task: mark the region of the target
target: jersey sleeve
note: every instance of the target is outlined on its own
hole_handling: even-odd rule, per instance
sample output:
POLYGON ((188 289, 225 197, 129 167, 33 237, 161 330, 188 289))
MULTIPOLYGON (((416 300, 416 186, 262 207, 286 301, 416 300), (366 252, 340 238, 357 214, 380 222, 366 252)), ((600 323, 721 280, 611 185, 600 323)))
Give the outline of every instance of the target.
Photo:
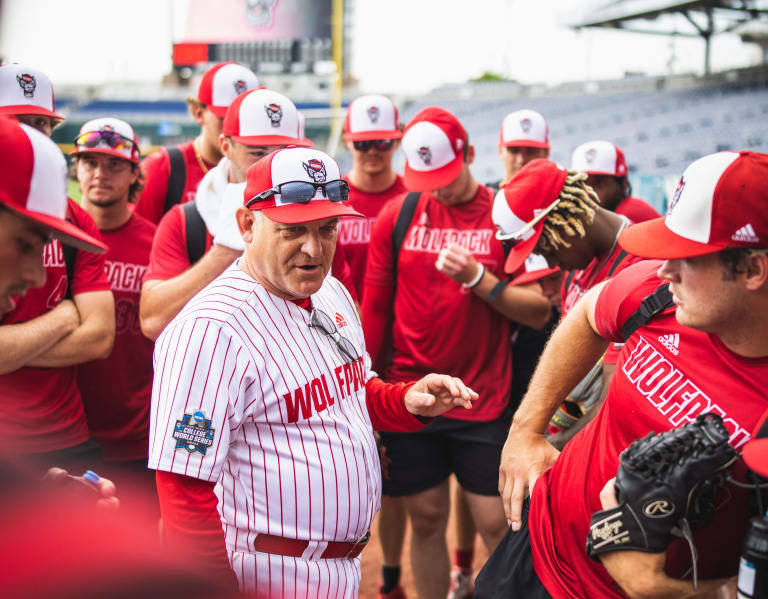
POLYGON ((212 482, 218 480, 229 451, 231 432, 236 430, 243 421, 246 392, 254 382, 248 351, 242 348, 239 341, 217 322, 205 319, 191 319, 172 322, 156 341, 154 357, 155 378, 153 382, 148 466, 153 469, 175 473, 212 482))
POLYGON ((150 262, 144 280, 167 280, 184 272, 191 266, 187 250, 182 206, 177 205, 162 217, 153 241, 150 257, 150 262))
POLYGON ((154 224, 158 224, 162 220, 170 172, 170 163, 167 151, 163 148, 143 160, 141 166, 146 182, 134 211, 154 224))
MULTIPOLYGON (((72 295, 96 291, 109 291, 111 288, 105 272, 105 255, 81 250, 76 250, 71 287, 72 295)), ((70 199, 68 208, 70 216, 75 224, 82 230, 98 240, 102 239, 97 227, 90 215, 75 202, 70 199)))
POLYGON ((364 285, 385 286, 391 287, 394 283, 394 277, 392 236, 396 220, 406 196, 392 200, 386 204, 379 214, 373 227, 369 244, 367 262, 365 272, 364 285))
POLYGON ((655 260, 645 260, 631 265, 609 280, 601 290, 597 300, 595 311, 595 322, 599 333, 602 337, 617 342, 624 342, 621 332, 622 326, 639 307, 644 298, 655 291, 663 282, 656 274, 663 261, 655 260))

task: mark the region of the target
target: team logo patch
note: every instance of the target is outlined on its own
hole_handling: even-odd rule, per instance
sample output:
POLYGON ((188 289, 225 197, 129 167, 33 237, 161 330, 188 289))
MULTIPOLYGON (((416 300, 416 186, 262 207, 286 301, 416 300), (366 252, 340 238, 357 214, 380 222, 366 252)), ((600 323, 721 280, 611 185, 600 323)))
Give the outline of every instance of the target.
POLYGON ((280 127, 283 114, 281 107, 275 103, 270 103, 265 106, 266 113, 271 122, 271 126, 276 128, 280 127))
POLYGON ((379 107, 375 106, 370 106, 367 110, 367 114, 371 123, 377 123, 380 115, 379 107))
POLYGON ((26 73, 17 74, 16 78, 19 85, 22 89, 25 97, 32 98, 34 94, 36 87, 36 80, 34 76, 30 74, 26 73))
POLYGON ((335 315, 335 319, 337 328, 340 329, 343 327, 347 326, 347 323, 343 316, 340 313, 336 312, 335 315))
POLYGON ((674 209, 679 201, 685 187, 685 181, 681 176, 681 178, 674 193, 673 197, 668 209, 667 214, 671 214, 674 209))
POLYGON ((272 25, 273 17, 273 10, 279 0, 245 0, 246 22, 253 27, 267 27, 272 25))
POLYGON ((585 159, 588 164, 589 164, 593 163, 595 158, 597 154, 597 150, 595 148, 591 148, 585 151, 585 159))
POLYGON ((239 79, 233 83, 233 85, 237 94, 241 94, 247 90, 247 85, 245 81, 241 79, 239 79))
POLYGON ((327 172, 324 163, 318 159, 314 158, 302 163, 305 170, 312 180, 317 183, 325 183, 327 176, 327 172))
POLYGON ((532 126, 532 121, 528 118, 523 118, 520 122, 521 129, 522 129, 524 133, 528 133, 530 130, 532 126))
POLYGON ((175 449, 186 449, 190 454, 198 452, 205 456, 208 448, 213 445, 215 429, 211 428, 211 420, 205 417, 204 411, 198 410, 190 414, 184 414, 181 420, 176 421, 172 436, 176 441, 175 449))
POLYGON ((418 148, 417 153, 418 155, 424 163, 427 166, 431 165, 432 156, 430 148, 426 146, 422 146, 418 148))
POLYGON ((671 516, 675 512, 675 507, 673 503, 664 499, 659 499, 648 502, 642 509, 645 515, 651 518, 663 518, 671 516))

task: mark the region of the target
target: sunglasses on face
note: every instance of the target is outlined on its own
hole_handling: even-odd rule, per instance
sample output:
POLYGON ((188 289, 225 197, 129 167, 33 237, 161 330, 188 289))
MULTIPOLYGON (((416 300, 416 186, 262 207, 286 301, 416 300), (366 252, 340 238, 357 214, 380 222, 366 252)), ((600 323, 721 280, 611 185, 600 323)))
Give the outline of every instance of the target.
POLYGON ((80 147, 91 148, 97 147, 103 143, 113 150, 131 150, 135 145, 134 141, 114 131, 106 130, 96 131, 84 132, 75 139, 75 145, 80 147))
POLYGON ((359 355, 354 345, 346 338, 340 334, 335 324, 327 314, 317 308, 313 308, 310 317, 309 326, 317 329, 334 342, 340 355, 349 362, 355 362, 359 360, 359 355))
POLYGON ((391 139, 382 139, 378 140, 353 141, 353 145, 354 149, 360 152, 367 152, 369 149, 374 148, 380 151, 388 151, 394 146, 395 140, 391 139))
POLYGON ((274 195, 279 195, 280 197, 277 203, 281 205, 290 204, 307 204, 313 199, 319 189, 327 200, 334 202, 343 202, 347 200, 349 195, 349 187, 345 180, 335 180, 325 183, 313 183, 302 181, 293 181, 280 184, 253 197, 246 204, 247 209, 254 203, 265 200, 274 195))

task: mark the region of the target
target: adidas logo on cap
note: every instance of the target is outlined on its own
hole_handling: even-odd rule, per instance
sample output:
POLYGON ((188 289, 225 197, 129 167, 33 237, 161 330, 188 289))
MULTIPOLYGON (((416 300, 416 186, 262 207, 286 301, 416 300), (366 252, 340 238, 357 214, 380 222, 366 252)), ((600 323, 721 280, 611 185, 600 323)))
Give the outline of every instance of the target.
POLYGON ((752 225, 749 223, 738 229, 731 237, 732 241, 751 243, 760 243, 760 238, 756 234, 752 225))
POLYGON ((679 353, 679 336, 678 332, 673 334, 662 335, 657 338, 673 355, 677 356, 679 353))

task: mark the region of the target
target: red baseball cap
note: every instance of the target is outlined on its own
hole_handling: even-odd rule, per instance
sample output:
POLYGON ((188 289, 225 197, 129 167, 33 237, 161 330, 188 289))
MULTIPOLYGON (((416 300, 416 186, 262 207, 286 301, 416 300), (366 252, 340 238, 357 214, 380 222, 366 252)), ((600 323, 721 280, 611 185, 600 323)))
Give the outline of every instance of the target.
POLYGON ((0 145, 0 203, 17 213, 41 225, 64 243, 90 252, 103 253, 108 249, 105 245, 66 220, 67 200, 67 167, 64 157, 56 144, 39 131, 8 118, 0 118, 0 137, 3 141, 0 145))
POLYGON ((49 78, 39 70, 16 64, 7 64, 0 67, 0 115, 41 115, 63 120, 64 116, 55 112, 53 87, 49 78))
POLYGON ((519 268, 510 281, 510 285, 521 285, 533 282, 550 275, 559 272, 560 268, 550 268, 545 258, 539 254, 531 253, 525 260, 523 266, 519 268))
POLYGON ((249 90, 256 89, 260 86, 257 76, 248 68, 233 62, 225 62, 213 66, 204 73, 198 89, 198 100, 204 104, 212 112, 220 118, 224 118, 228 107, 236 97, 249 90))
POLYGON ((273 145, 293 145, 311 147, 315 144, 305 138, 300 130, 300 120, 297 108, 289 98, 277 92, 262 88, 249 91, 238 96, 231 104, 224 119, 222 131, 223 135, 231 137, 236 142, 248 145, 268 146, 273 145))
POLYGON ((492 220, 498 229, 496 237, 501 240, 507 240, 516 242, 509 253, 505 265, 505 272, 514 273, 522 266, 526 259, 532 252, 541 236, 547 215, 560 201, 559 197, 567 176, 567 170, 554 162, 543 159, 534 159, 528 163, 514 176, 512 180, 500 189, 494 200, 492 211, 492 220))
POLYGON ((528 147, 549 149, 548 126, 543 116, 534 110, 524 109, 509 113, 503 120, 499 136, 499 145, 510 147, 528 147))
POLYGON ((416 114, 406 127, 402 140, 402 147, 406 157, 404 172, 404 183, 407 188, 414 191, 427 191, 439 189, 448 185, 456 179, 462 167, 464 149, 467 142, 467 133, 457 118, 447 110, 437 107, 427 107, 416 114))
POLYGON ((717 252, 727 248, 768 248, 768 212, 765 207, 768 196, 768 154, 746 151, 725 151, 705 156, 695 161, 685 170, 676 190, 666 216, 630 226, 619 235, 619 243, 628 252, 645 258, 664 259, 686 258, 717 252))
POLYGON ((570 170, 580 171, 592 175, 608 175, 618 177, 625 177, 628 173, 628 167, 623 152, 611 142, 600 140, 585 143, 577 147, 572 154, 570 170))
POLYGON ((357 98, 349 104, 344 124, 344 140, 359 141, 385 139, 401 139, 403 134, 399 127, 398 112, 393 102, 387 97, 380 95, 368 95, 357 98))
POLYGON ((92 120, 85 123, 81 128, 78 136, 75 140, 75 149, 69 154, 73 156, 88 153, 100 153, 118 157, 139 164, 139 146, 134 130, 127 122, 116 118, 107 117, 92 120))
POLYGON ((296 182, 305 182, 317 185, 341 180, 338 164, 330 155, 317 150, 299 147, 290 147, 273 152, 258 161, 248 169, 244 194, 244 205, 251 210, 260 210, 271 220, 285 224, 295 224, 314 221, 341 216, 350 216, 363 217, 346 202, 328 200, 321 188, 316 188, 314 197, 308 203, 283 203, 279 192, 271 195, 265 199, 256 199, 259 194, 276 188, 283 183, 296 182))

